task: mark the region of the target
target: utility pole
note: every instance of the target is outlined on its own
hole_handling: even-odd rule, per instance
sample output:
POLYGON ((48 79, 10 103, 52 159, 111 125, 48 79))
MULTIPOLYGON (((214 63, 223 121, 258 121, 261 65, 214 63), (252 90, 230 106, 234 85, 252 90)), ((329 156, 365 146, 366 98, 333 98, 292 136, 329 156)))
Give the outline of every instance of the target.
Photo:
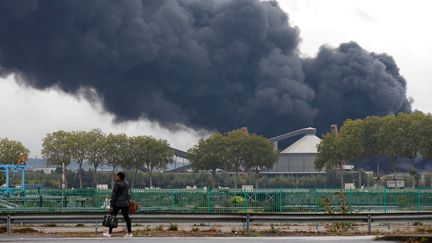
POLYGON ((64 161, 62 164, 62 183, 61 188, 64 189, 66 188, 66 174, 65 176, 66 168, 64 161))
MULTIPOLYGON (((339 162, 339 166, 340 172, 341 189, 344 189, 344 180, 343 176, 344 168, 345 161, 341 159, 339 162)), ((337 124, 333 124, 329 127, 331 128, 331 132, 337 137, 339 136, 339 132, 337 124)))

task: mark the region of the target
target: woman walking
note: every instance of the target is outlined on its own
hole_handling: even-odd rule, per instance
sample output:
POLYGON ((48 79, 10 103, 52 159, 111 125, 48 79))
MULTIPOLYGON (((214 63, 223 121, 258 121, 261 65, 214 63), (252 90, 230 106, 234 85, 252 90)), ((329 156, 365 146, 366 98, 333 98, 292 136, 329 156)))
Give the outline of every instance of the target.
MULTIPOLYGON (((117 215, 120 210, 122 214, 126 223, 127 228, 128 232, 125 236, 125 238, 133 237, 132 233, 131 224, 131 220, 129 216, 129 204, 130 200, 129 191, 129 186, 125 179, 125 174, 122 172, 118 172, 115 178, 116 183, 113 188, 110 204, 110 214, 114 216, 118 216, 117 215)), ((112 231, 112 227, 109 227, 109 231, 102 234, 107 237, 111 237, 112 231)))

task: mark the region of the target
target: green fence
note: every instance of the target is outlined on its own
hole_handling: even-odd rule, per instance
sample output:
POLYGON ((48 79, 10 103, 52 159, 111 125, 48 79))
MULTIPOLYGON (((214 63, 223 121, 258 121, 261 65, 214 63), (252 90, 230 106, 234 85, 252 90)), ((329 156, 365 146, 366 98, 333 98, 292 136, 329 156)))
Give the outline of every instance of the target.
MULTIPOLYGON (((165 189, 161 190, 135 189, 130 191, 134 199, 139 205, 140 211, 149 212, 199 212, 212 213, 257 212, 299 212, 334 213, 343 212, 347 213, 366 212, 432 211, 432 189, 402 189, 358 190, 322 189, 293 189, 255 190, 250 192, 231 190, 216 190, 212 191, 196 190, 173 190, 165 189)), ((29 211, 48 210, 76 210, 89 211, 106 210, 109 206, 111 191, 107 190, 83 189, 69 189, 65 190, 53 189, 40 189, 0 196, 0 211, 21 210, 29 211)))

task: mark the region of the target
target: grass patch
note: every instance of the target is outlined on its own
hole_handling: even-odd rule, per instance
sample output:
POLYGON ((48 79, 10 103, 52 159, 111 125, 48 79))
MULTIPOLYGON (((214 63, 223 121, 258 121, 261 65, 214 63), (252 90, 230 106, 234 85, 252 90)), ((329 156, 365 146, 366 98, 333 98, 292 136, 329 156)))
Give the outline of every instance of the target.
POLYGON ((170 223, 168 230, 171 231, 178 231, 178 225, 174 223, 170 223))
POLYGON ((164 231, 164 226, 163 225, 159 225, 154 229, 157 231, 164 231))

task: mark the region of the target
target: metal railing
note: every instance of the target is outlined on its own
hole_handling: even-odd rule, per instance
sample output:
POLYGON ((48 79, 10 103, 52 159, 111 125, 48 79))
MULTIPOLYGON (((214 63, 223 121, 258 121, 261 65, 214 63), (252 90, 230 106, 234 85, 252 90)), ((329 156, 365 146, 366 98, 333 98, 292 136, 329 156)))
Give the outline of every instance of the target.
MULTIPOLYGON (((243 213, 247 212, 262 213, 270 212, 287 213, 310 212, 310 213, 341 212, 347 213, 380 212, 385 213, 411 211, 421 212, 432 211, 432 189, 417 188, 413 189, 384 189, 378 190, 351 190, 329 189, 272 189, 248 191, 232 190, 215 190, 211 191, 197 190, 185 190, 163 189, 159 190, 139 189, 131 190, 131 194, 142 212, 161 212, 208 213, 243 213)), ((5 213, 13 211, 24 211, 37 212, 56 211, 60 212, 65 211, 104 211, 109 205, 111 191, 107 190, 85 189, 69 189, 65 190, 55 189, 40 189, 38 190, 27 190, 23 193, 19 193, 0 196, 0 213, 5 213)))
MULTIPOLYGON (((272 223, 310 223, 314 224, 323 223, 362 223, 367 224, 369 235, 372 231, 372 223, 377 223, 384 222, 388 223, 393 222, 430 222, 432 219, 432 213, 423 213, 412 212, 408 213, 387 213, 389 214, 377 213, 345 214, 336 214, 332 215, 328 214, 284 214, 278 213, 266 214, 248 213, 220 214, 216 213, 210 214, 191 213, 151 214, 149 213, 132 215, 132 219, 135 225, 153 223, 192 223, 196 224, 203 223, 232 223, 243 224, 244 231, 249 231, 251 225, 255 224, 272 223)), ((68 224, 81 224, 94 225, 96 229, 102 224, 103 213, 83 214, 57 213, 59 214, 12 214, 0 216, 0 224, 6 225, 7 232, 11 233, 13 225, 45 225, 68 224)))

